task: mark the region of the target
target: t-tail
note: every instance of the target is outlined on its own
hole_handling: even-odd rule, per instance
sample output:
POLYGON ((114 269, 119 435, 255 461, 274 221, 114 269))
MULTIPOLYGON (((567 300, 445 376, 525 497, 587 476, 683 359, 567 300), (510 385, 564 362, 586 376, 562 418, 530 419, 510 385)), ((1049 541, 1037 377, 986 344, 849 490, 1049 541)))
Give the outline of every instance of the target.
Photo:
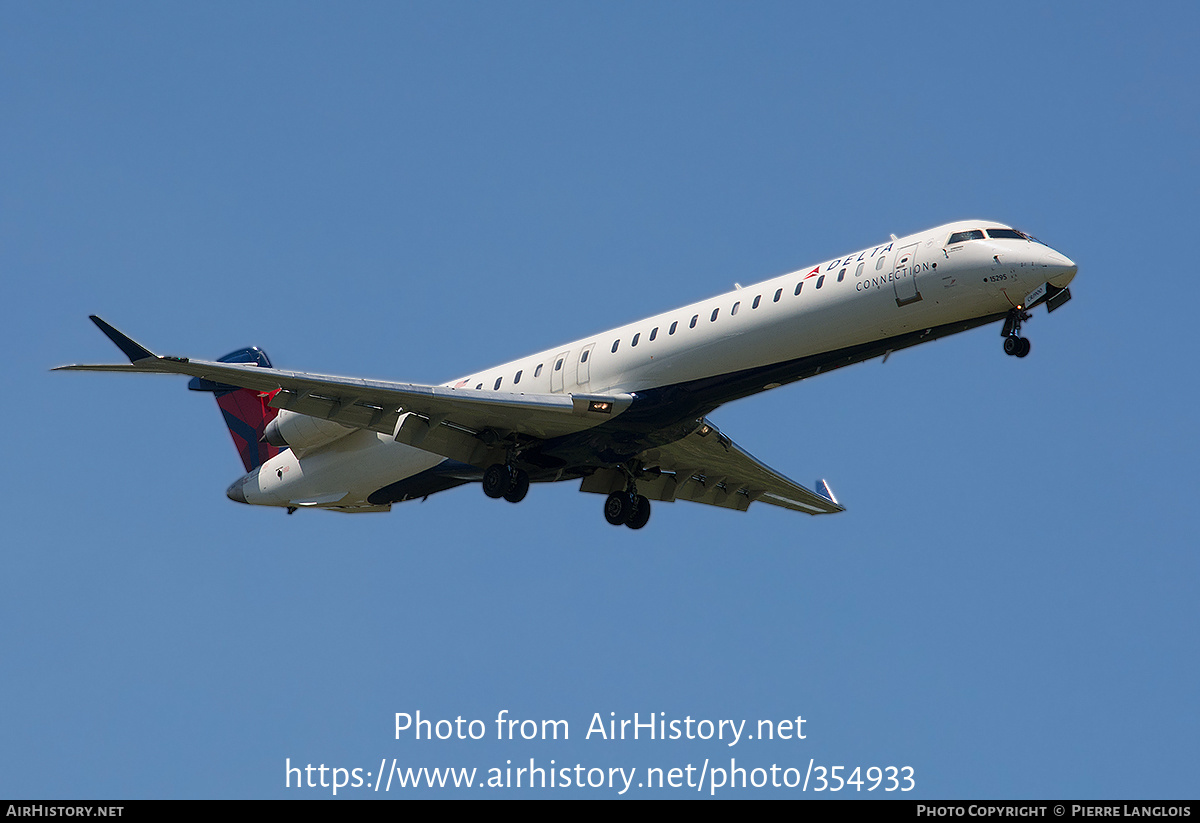
MULTIPOLYGON (((251 471, 279 453, 281 449, 262 440, 265 427, 277 416, 278 410, 268 405, 273 393, 265 393, 219 383, 196 377, 188 383, 189 390, 213 393, 247 472, 251 471)), ((271 363, 266 353, 256 347, 248 347, 236 351, 219 358, 218 362, 256 365, 260 367, 271 368, 271 363)))

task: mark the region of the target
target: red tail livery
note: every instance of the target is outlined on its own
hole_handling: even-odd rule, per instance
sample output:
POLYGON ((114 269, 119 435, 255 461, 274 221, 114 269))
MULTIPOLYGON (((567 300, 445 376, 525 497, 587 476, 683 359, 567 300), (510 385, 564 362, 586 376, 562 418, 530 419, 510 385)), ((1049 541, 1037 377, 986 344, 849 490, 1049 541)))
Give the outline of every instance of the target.
MULTIPOLYGON (((277 455, 281 449, 262 440, 265 427, 277 416, 278 410, 267 405, 275 392, 267 393, 214 382, 197 376, 188 383, 189 390, 213 392, 247 473, 251 471, 277 455)), ((266 353, 257 347, 248 347, 236 351, 219 358, 218 362, 248 364, 270 369, 272 365, 266 353)))

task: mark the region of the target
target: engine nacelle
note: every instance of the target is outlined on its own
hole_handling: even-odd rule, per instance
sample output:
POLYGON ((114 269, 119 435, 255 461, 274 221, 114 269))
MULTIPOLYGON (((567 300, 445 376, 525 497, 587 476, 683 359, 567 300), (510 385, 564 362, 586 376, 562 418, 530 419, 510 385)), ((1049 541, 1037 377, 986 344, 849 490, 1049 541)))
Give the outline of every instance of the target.
POLYGON ((357 429, 331 421, 313 417, 286 410, 280 410, 275 418, 266 426, 263 437, 266 442, 279 448, 288 447, 299 450, 309 449, 324 445, 347 435, 357 429))

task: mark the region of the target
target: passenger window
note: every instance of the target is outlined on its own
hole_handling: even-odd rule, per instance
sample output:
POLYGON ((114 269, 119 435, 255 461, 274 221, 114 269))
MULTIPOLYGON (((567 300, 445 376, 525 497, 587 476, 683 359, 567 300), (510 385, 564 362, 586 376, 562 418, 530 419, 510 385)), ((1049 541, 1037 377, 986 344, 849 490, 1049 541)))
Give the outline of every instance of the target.
POLYGON ((651 332, 649 336, 649 340, 653 342, 656 338, 659 328, 658 327, 654 327, 651 332))
POLYGON ((616 339, 612 345, 611 352, 615 354, 618 349, 618 348, 620 340, 616 339))
POLYGON ((540 377, 543 368, 543 364, 540 364, 536 367, 535 372, 535 378, 540 377))
POLYGON ((590 354, 590 349, 588 349, 583 351, 581 355, 580 362, 587 362, 590 354))
POLYGON ((883 266, 884 262, 884 257, 880 256, 877 261, 876 270, 881 270, 883 266))
POLYGON ((523 370, 519 370, 516 374, 514 378, 514 384, 519 384, 521 377, 523 373, 523 370))
POLYGON ((794 293, 795 296, 798 296, 801 292, 803 284, 803 281, 800 281, 795 288, 794 293))
POLYGON ((825 279, 825 275, 820 275, 815 287, 817 289, 821 288, 825 279))
POLYGON ((719 312, 719 307, 713 310, 710 318, 710 322, 715 322, 718 316, 719 312))
POLYGON ((731 310, 731 316, 736 315, 740 306, 740 302, 736 302, 733 306, 731 310))
POLYGON ((754 300, 752 304, 752 309, 757 309, 760 303, 761 299, 761 295, 757 295, 754 300))
POLYGON ((689 327, 694 329, 697 324, 698 320, 698 315, 696 315, 691 319, 689 327))
POLYGON ((856 278, 861 276, 865 265, 865 261, 860 262, 856 270, 855 276, 856 278))
POLYGON ((636 347, 639 341, 640 337, 640 333, 636 333, 632 339, 631 346, 636 347))
POLYGON ((484 384, 480 383, 475 386, 476 390, 482 390, 482 385, 484 384))
POLYGON ((782 289, 778 289, 774 295, 773 302, 778 302, 781 298, 782 293, 782 289))
POLYGON ((502 381, 502 377, 498 377, 495 382, 494 386, 494 390, 498 390, 500 388, 502 381))
POLYGON ((839 272, 837 279, 837 282, 842 282, 846 273, 846 268, 842 268, 839 272))
POLYGON ((669 329, 669 335, 673 335, 676 331, 678 323, 678 321, 673 321, 669 329))
POLYGON ((563 364, 563 360, 559 359, 556 363, 555 367, 555 371, 560 371, 563 364))

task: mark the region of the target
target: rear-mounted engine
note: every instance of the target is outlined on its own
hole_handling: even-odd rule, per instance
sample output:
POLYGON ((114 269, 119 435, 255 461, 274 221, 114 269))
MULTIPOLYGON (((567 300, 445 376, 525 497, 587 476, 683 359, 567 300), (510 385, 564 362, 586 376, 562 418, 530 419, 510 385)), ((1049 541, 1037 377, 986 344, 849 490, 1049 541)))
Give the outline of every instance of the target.
POLYGON ((280 410, 277 416, 266 426, 263 437, 266 442, 279 448, 288 447, 298 450, 310 449, 330 443, 356 430, 338 423, 284 410, 280 410))

